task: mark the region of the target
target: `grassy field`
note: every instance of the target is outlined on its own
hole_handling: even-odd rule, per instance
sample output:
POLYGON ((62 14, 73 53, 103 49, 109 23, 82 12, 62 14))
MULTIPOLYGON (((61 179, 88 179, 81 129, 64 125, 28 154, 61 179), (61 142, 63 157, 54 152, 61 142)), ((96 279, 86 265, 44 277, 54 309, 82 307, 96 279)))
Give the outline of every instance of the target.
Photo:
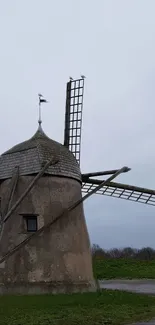
MULTIPOLYGON (((127 292, 105 290, 101 292, 85 294, 61 295, 54 296, 50 295, 38 296, 6 296, 0 297, 0 325, 80 325, 117 325, 126 324, 155 317, 155 297, 144 295, 140 295, 127 292)), ((97 259, 93 262, 94 268, 94 276, 99 279, 106 278, 155 278, 155 261, 151 261, 123 260, 124 259, 110 260, 97 259)))
POLYGON ((100 259, 95 259, 93 263, 94 271, 95 278, 100 279, 107 278, 105 279, 120 278, 126 278, 130 279, 135 278, 143 278, 154 279, 155 277, 155 260, 149 261, 143 261, 133 260, 127 259, 129 260, 121 259, 106 259, 108 260, 100 259))
POLYGON ((51 295, 39 296, 19 296, 7 297, 5 296, 0 298, 0 324, 3 325, 80 325, 117 325, 131 323, 134 321, 149 319, 155 315, 155 298, 150 296, 129 293, 116 291, 106 291, 101 293, 64 295, 50 296, 51 295))

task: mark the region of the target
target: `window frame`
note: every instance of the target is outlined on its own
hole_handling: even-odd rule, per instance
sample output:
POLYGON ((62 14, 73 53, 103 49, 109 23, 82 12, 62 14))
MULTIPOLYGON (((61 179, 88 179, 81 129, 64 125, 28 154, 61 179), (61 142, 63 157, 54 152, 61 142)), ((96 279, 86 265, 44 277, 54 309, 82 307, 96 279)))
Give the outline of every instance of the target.
POLYGON ((25 226, 24 226, 26 234, 27 233, 34 233, 38 231, 38 214, 28 213, 23 213, 21 214, 20 214, 23 218, 25 226), (36 226, 35 230, 30 230, 28 227, 28 220, 35 220, 36 226))

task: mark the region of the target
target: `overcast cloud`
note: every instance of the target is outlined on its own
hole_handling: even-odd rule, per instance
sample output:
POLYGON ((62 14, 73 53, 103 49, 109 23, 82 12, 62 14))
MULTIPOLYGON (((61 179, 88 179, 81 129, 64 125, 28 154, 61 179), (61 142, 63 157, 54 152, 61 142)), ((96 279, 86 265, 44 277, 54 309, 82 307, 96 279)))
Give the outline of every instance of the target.
MULTIPOLYGON (((42 114, 44 130, 48 136, 63 143, 65 98, 65 88, 69 75, 76 79, 82 74, 86 75, 83 122, 82 143, 82 154, 81 169, 85 172, 119 168, 126 165, 132 168, 130 172, 117 178, 117 181, 155 189, 155 42, 155 0, 68 0, 64 1, 42 0, 8 0, 0 2, 0 95, 1 108, 0 149, 1 153, 17 143, 27 139, 33 135, 37 128, 38 112, 38 92, 42 93, 51 103, 44 106, 42 114)), ((117 246, 151 246, 155 248, 155 208, 136 203, 128 202, 112 198, 100 197, 96 195, 88 200, 85 205, 85 213, 91 241, 97 243, 106 248, 117 246)))

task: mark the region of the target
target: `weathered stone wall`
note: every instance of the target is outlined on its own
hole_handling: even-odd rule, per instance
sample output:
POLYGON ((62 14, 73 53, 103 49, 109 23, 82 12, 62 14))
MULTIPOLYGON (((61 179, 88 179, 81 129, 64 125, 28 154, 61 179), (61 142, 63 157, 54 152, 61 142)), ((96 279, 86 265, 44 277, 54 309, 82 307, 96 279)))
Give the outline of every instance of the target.
MULTIPOLYGON (((82 204, 68 214, 68 213, 53 225, 43 231, 40 235, 36 236, 0 265, 0 281, 3 285, 0 291, 4 293, 12 289, 12 292, 21 291, 23 287, 23 293, 29 293, 31 290, 24 291, 33 283, 33 288, 39 288, 40 292, 56 292, 58 287, 59 292, 66 292, 68 287, 70 291, 85 290, 95 290, 94 283, 89 239, 83 211, 83 206, 82 204), (50 283, 49 287, 43 285, 46 283, 50 283)), ((1 237, 0 246, 0 255, 2 256, 30 234, 25 231, 24 224, 24 219, 20 214, 30 213, 34 214, 38 214, 38 223, 40 227, 54 219, 72 204, 81 198, 81 186, 79 182, 75 180, 66 178, 45 176, 40 178, 34 187, 11 216, 6 223, 1 237)), ((34 176, 23 176, 19 179, 17 188, 14 195, 13 203, 17 200, 32 180, 34 176)), ((0 191, 2 214, 5 209, 7 198, 7 191, 11 180, 7 180, 0 184, 0 191)))

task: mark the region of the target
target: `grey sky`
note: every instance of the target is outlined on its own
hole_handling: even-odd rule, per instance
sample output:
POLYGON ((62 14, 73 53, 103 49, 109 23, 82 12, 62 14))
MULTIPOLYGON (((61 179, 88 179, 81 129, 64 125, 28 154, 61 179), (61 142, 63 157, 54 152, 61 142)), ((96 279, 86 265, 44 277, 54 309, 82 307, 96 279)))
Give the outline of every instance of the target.
MULTIPOLYGON (((155 188, 155 111, 155 22, 154 18, 155 0, 83 0, 76 1, 30 0, 24 1, 18 0, 1 1, 0 14, 0 38, 1 42, 0 59, 0 90, 1 108, 0 149, 1 153, 12 146, 32 136, 36 130, 38 117, 37 95, 40 91, 51 103, 44 106, 42 114, 44 131, 53 139, 62 142, 64 129, 65 88, 70 75, 75 78, 79 77, 81 73, 87 75, 85 91, 82 140, 82 156, 81 169, 85 172, 117 168, 127 165, 132 168, 130 172, 121 176, 117 180, 127 183, 151 188, 155 188)), ((85 205, 86 217, 91 240, 106 248, 117 246, 155 246, 154 238, 155 232, 155 208, 143 205, 116 199, 94 196, 85 205)))

